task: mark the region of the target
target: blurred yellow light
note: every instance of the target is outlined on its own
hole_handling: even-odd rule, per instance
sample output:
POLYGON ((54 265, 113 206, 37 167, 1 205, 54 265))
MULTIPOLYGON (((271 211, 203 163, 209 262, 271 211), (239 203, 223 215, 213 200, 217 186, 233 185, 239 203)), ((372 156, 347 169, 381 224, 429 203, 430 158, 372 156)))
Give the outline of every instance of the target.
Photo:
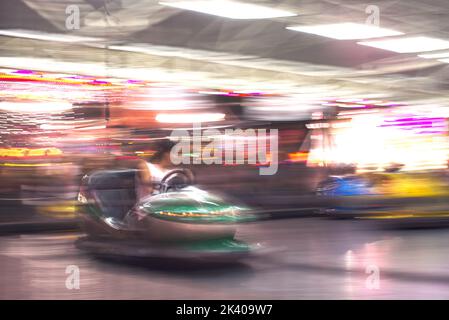
POLYGON ((11 167, 44 167, 51 166, 53 167, 57 165, 64 166, 64 165, 68 165, 71 163, 56 163, 58 164, 52 163, 2 163, 0 166, 11 167))
POLYGON ((48 148, 39 148, 35 149, 25 148, 0 148, 0 157, 20 157, 41 156, 51 156, 62 155, 63 153, 60 149, 52 147, 48 148))

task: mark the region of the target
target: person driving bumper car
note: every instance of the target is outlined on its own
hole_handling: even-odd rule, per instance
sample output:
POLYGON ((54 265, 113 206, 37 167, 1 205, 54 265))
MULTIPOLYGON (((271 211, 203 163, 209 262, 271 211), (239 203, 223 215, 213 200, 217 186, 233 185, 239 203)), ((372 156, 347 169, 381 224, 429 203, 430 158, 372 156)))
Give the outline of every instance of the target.
POLYGON ((229 202, 222 197, 208 192, 194 186, 193 175, 190 170, 174 168, 169 161, 171 147, 168 142, 156 154, 150 163, 140 161, 135 169, 100 170, 89 174, 83 178, 78 199, 80 203, 79 212, 82 222, 82 227, 88 235, 77 242, 79 247, 95 253, 155 256, 165 256, 169 253, 176 256, 189 257, 215 258, 219 257, 238 258, 246 256, 251 250, 251 246, 235 239, 236 224, 253 219, 246 207, 229 202))

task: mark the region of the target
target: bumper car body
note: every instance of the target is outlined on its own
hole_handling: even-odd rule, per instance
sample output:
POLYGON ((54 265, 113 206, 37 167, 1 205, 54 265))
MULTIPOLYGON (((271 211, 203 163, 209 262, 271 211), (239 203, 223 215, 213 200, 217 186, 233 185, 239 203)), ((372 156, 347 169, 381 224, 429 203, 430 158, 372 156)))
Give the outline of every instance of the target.
POLYGON ((317 195, 327 199, 331 205, 325 208, 325 212, 335 217, 349 217, 354 218, 383 220, 445 218, 449 217, 449 181, 445 173, 409 172, 387 173, 376 173, 362 174, 343 176, 332 176, 320 183, 317 189, 317 195))
POLYGON ((234 238, 237 224, 252 219, 245 207, 233 204, 221 197, 189 185, 182 185, 178 187, 163 187, 164 191, 158 194, 146 196, 137 203, 135 193, 135 171, 131 170, 98 171, 84 177, 78 199, 80 203, 79 210, 82 226, 88 236, 78 241, 79 246, 94 253, 154 257, 215 258, 222 257, 240 257, 248 255, 251 250, 251 246, 234 238))

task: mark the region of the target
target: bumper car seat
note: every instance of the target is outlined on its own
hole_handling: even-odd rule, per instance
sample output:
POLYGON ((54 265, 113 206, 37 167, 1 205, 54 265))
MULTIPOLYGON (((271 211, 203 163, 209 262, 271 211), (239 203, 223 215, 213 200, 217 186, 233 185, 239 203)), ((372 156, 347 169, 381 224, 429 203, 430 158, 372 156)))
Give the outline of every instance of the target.
POLYGON ((117 220, 122 221, 126 215, 133 207, 136 203, 137 200, 135 186, 135 182, 136 170, 114 170, 98 171, 91 175, 88 183, 88 187, 99 206, 104 216, 108 218, 113 218, 117 220))

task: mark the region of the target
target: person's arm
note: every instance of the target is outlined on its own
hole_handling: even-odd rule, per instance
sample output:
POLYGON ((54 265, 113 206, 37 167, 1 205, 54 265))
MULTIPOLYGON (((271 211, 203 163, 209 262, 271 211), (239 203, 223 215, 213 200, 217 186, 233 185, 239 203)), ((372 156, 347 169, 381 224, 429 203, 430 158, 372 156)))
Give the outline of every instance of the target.
POLYGON ((137 173, 139 178, 138 180, 139 184, 139 188, 141 195, 147 195, 152 193, 153 192, 153 188, 151 176, 151 173, 148 167, 144 161, 139 161, 139 162, 137 166, 138 173, 137 173))

